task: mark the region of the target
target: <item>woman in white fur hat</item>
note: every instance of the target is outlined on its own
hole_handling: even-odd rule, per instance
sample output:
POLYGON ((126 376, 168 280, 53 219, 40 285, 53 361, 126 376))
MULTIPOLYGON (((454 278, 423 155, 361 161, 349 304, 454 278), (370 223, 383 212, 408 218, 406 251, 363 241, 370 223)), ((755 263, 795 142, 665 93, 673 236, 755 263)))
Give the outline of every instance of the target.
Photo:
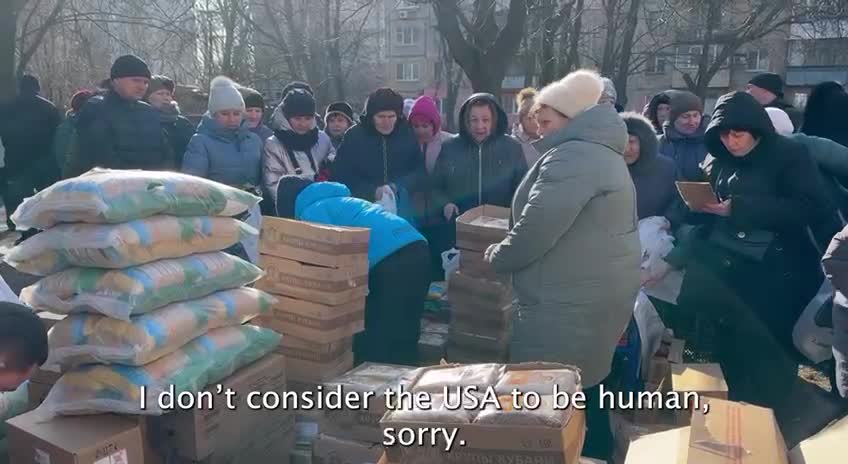
POLYGON ((546 87, 536 96, 534 111, 542 139, 534 144, 543 155, 517 188, 512 204, 512 229, 505 240, 489 248, 485 256, 499 273, 512 274, 519 305, 510 352, 513 361, 554 361, 575 365, 581 369, 584 388, 587 392, 587 424, 589 428, 584 456, 608 460, 612 441, 607 415, 598 405, 599 385, 609 375, 614 351, 631 318, 633 307, 640 285, 640 243, 638 238, 635 190, 623 156, 628 138, 625 124, 611 105, 597 104, 603 90, 601 78, 593 71, 579 70, 546 87))

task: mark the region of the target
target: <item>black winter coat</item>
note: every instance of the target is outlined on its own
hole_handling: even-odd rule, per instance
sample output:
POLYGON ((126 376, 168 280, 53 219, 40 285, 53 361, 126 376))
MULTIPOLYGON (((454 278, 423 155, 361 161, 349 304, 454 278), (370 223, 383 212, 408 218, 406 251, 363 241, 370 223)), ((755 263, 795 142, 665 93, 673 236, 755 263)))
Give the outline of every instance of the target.
POLYGON ((506 114, 494 97, 488 94, 474 94, 462 105, 459 115, 460 133, 443 143, 439 156, 435 165, 431 180, 433 202, 440 212, 446 205, 452 203, 458 207, 461 214, 468 210, 481 205, 487 204, 509 208, 516 190, 528 170, 521 144, 509 135, 509 122, 506 114), (467 114, 473 103, 481 100, 489 102, 496 110, 496 125, 491 136, 479 146, 473 139, 467 127, 467 114))
POLYGON ((58 170, 53 153, 53 143, 57 127, 61 121, 61 116, 54 104, 38 95, 34 94, 20 96, 3 109, 5 116, 0 128, 0 134, 5 150, 5 165, 8 173, 11 177, 21 174, 29 169, 43 169, 48 168, 58 174, 58 170))
POLYGON ((145 102, 125 100, 112 90, 104 96, 94 96, 81 109, 78 119, 78 147, 69 163, 65 177, 77 176, 95 167, 117 169, 170 170, 176 169, 175 155, 171 146, 166 139, 158 112, 145 102))
MULTIPOLYGON (((822 277, 818 260, 830 239, 839 229, 838 218, 815 163, 804 146, 776 133, 764 108, 746 93, 736 92, 720 98, 705 138, 710 154, 704 164, 705 175, 721 201, 731 200, 731 214, 728 218, 703 214, 704 224, 697 228, 685 247, 692 252, 687 254, 752 308, 780 338, 787 340, 797 316, 819 287, 822 277), (743 157, 735 157, 725 148, 719 137, 720 131, 733 128, 759 134, 759 142, 751 152, 743 157), (753 257, 747 253, 756 247, 765 250, 761 257, 753 257), (817 240, 811 240, 807 229, 813 230, 817 240)), ((698 301, 687 296, 708 290, 709 284, 698 280, 704 273, 687 271, 681 291, 681 301, 698 301)), ((684 255, 677 249, 666 259, 671 262, 684 255)))
POLYGON ((174 120, 167 120, 163 119, 161 122, 165 136, 175 156, 175 166, 182 166, 182 160, 189 142, 196 131, 195 125, 185 117, 180 115, 174 120))
POLYGON ((347 185, 353 196, 369 201, 374 201, 377 188, 392 183, 404 188, 411 195, 421 190, 426 174, 424 158, 419 149, 413 132, 405 120, 399 118, 392 133, 388 136, 383 136, 374 128, 370 118, 363 117, 360 123, 347 131, 334 159, 330 180, 347 185))

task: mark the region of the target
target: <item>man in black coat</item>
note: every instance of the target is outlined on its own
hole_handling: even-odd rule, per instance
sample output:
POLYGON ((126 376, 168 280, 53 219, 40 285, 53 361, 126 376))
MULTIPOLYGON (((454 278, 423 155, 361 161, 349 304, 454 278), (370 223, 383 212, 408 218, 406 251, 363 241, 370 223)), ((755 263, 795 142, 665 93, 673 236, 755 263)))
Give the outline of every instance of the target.
MULTIPOLYGON (((4 200, 8 217, 10 216, 23 200, 58 180, 59 172, 52 150, 55 133, 61 119, 60 113, 53 103, 39 95, 40 87, 38 79, 30 75, 24 75, 19 81, 19 94, 4 111, 7 117, 0 126, 0 136, 5 147, 5 161, 8 185, 4 200)), ((7 220, 10 230, 14 230, 14 224, 7 220)))
POLYGON ((142 101, 147 91, 151 76, 150 70, 142 60, 132 55, 126 55, 118 58, 112 66, 110 88, 105 95, 92 97, 81 110, 78 120, 78 147, 73 158, 69 161, 65 178, 79 175, 95 167, 118 169, 169 170, 176 168, 175 155, 162 130, 159 114, 148 104, 142 101))
POLYGON ((802 126, 803 118, 803 113, 784 100, 784 83, 782 78, 778 75, 774 73, 763 73, 753 77, 749 82, 746 89, 747 93, 751 94, 759 103, 765 107, 775 107, 784 110, 790 117, 796 130, 802 126))
POLYGON ((195 125, 182 115, 178 104, 174 97, 176 86, 173 80, 165 76, 153 76, 149 84, 144 101, 157 110, 162 128, 175 156, 177 166, 182 166, 182 160, 189 142, 196 131, 195 125))

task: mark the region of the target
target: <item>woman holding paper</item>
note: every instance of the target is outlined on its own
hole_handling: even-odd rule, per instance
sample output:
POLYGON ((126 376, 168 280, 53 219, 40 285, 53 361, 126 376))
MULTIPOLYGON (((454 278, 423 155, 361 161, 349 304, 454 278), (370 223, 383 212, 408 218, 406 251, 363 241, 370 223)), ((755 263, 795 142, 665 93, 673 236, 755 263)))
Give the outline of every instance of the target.
POLYGON ((603 90, 601 78, 593 71, 579 70, 546 87, 537 95, 534 108, 542 139, 534 145, 543 155, 521 182, 512 201, 512 228, 505 240, 489 248, 485 257, 499 273, 513 275, 514 288, 518 297, 518 310, 510 351, 512 361, 552 361, 579 366, 588 402, 587 421, 589 432, 583 455, 606 460, 611 438, 607 413, 598 407, 599 386, 609 374, 615 349, 631 318, 639 287, 641 252, 637 230, 636 195, 624 157, 628 136, 625 124, 612 105, 597 104, 603 90))
POLYGON ((775 407, 786 402, 797 373, 797 365, 792 359, 791 332, 798 315, 817 290, 823 278, 819 264, 821 252, 839 228, 839 223, 814 161, 802 145, 777 134, 764 108, 746 93, 736 92, 720 97, 705 138, 710 153, 703 165, 704 174, 717 195, 716 201, 702 207, 699 227, 665 258, 677 268, 686 267, 686 273, 678 303, 682 307, 716 319, 721 325, 718 353, 734 399, 775 407), (814 231, 815 240, 811 240, 808 230, 814 231))

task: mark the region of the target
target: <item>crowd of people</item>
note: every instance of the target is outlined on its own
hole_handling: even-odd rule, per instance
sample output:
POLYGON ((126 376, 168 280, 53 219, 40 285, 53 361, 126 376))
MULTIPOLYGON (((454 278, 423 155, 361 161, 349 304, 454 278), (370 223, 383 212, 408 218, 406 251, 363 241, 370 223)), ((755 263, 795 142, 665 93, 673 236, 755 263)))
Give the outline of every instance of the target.
MULTIPOLYGON (((513 361, 555 361, 578 365, 590 399, 609 375, 615 349, 630 320, 639 288, 653 286, 673 270, 686 270, 676 310, 705 319, 716 326, 718 354, 734 399, 774 407, 791 395, 798 361, 791 339, 792 327, 825 278, 820 261, 848 211, 848 121, 848 93, 838 82, 816 85, 803 112, 785 102, 781 77, 772 73, 754 77, 745 90, 722 95, 711 114, 704 113, 704 102, 690 91, 668 90, 653 97, 642 113, 621 112, 613 82, 587 70, 578 70, 540 90, 526 89, 517 94, 517 122, 513 125, 496 97, 475 93, 460 106, 457 135, 445 132, 436 102, 426 95, 410 102, 389 87, 370 94, 359 116, 347 102, 332 103, 321 116, 312 87, 297 81, 285 87, 280 105, 268 113, 262 95, 223 76, 211 81, 207 112, 196 129, 180 112, 172 79, 152 75, 145 63, 133 55, 116 59, 109 79, 98 90, 75 93, 63 122, 54 105, 38 95, 38 80, 26 75, 0 134, 6 153, 4 200, 9 213, 27 196, 63 177, 76 176, 94 167, 179 171, 255 192, 264 201, 243 219, 259 227, 262 214, 372 230, 366 329, 354 348, 358 360, 414 364, 424 300, 431 280, 442 280, 441 254, 454 246, 456 217, 485 203, 512 209, 508 238, 486 250, 485 258, 498 273, 511 275, 519 304, 510 352, 513 361), (640 269, 639 220, 658 216, 666 218, 677 245, 658 268, 646 276, 640 269), (692 212, 677 193, 676 181, 708 182, 717 196, 714 202, 692 212)), ((604 458, 611 439, 605 413, 590 403, 586 455, 604 458)), ((848 270, 840 266, 847 228, 828 250, 827 272, 838 292, 848 292, 848 270)), ((848 395, 848 362, 842 356, 835 372, 839 392, 848 395)), ((848 315, 833 320, 848 347, 848 315)), ((255 262, 259 247, 244 243, 244 255, 255 262)))

